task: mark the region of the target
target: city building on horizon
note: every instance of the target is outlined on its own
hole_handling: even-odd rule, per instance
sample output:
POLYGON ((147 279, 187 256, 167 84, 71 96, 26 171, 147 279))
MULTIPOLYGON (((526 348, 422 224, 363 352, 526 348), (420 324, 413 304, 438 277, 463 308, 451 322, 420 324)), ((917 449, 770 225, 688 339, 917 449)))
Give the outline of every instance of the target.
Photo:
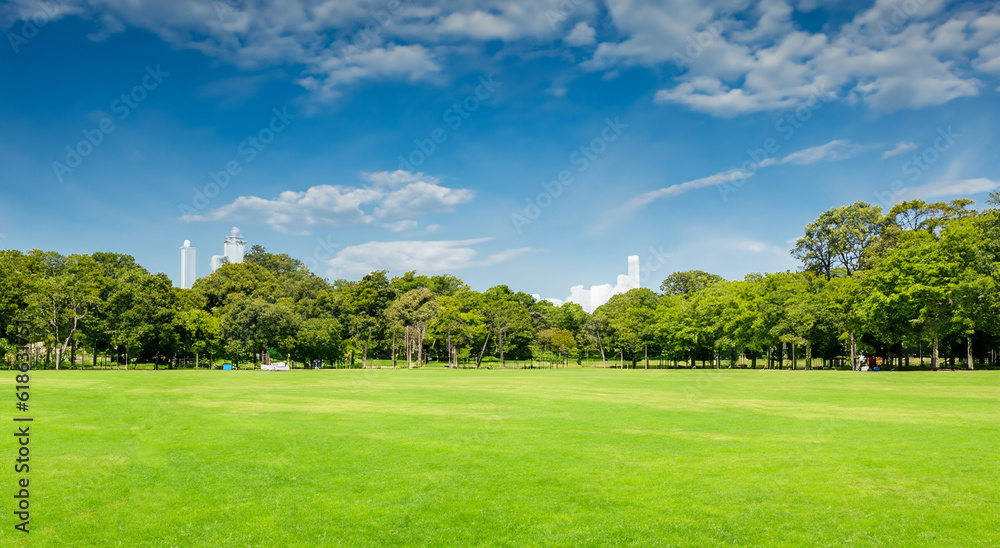
POLYGON ((246 242, 243 238, 238 227, 232 227, 230 234, 226 239, 224 243, 224 253, 221 255, 213 255, 211 262, 212 271, 214 272, 224 264, 239 264, 244 262, 246 242))
POLYGON ((196 278, 196 248, 191 246, 190 240, 184 240, 183 244, 180 248, 181 254, 181 270, 180 287, 183 289, 191 289, 196 278))

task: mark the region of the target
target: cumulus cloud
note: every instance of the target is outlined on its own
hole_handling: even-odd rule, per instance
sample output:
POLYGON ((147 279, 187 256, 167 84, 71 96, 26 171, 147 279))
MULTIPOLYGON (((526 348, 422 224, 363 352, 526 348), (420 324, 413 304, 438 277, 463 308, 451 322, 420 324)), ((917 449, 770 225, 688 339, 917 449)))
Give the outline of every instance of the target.
POLYGON ((571 31, 564 40, 567 43, 574 46, 586 46, 594 44, 596 41, 596 33, 595 29, 585 22, 579 22, 571 31))
POLYGON ((317 226, 360 226, 378 223, 395 232, 415 229, 419 224, 413 219, 430 213, 443 213, 452 211, 455 206, 471 201, 474 197, 474 191, 467 189, 455 189, 441 186, 436 178, 403 171, 364 173, 365 178, 374 184, 370 186, 318 185, 301 192, 286 191, 273 198, 264 198, 256 196, 241 196, 234 201, 204 214, 182 216, 183 221, 219 221, 264 222, 276 230, 284 232, 305 233, 317 226))
POLYGON ((951 9, 945 0, 927 0, 902 4, 897 0, 878 0, 846 22, 807 32, 796 22, 795 9, 806 13, 828 0, 765 0, 745 3, 728 0, 494 0, 411 0, 390 11, 387 3, 368 0, 245 2, 210 0, 176 0, 169 2, 136 2, 132 0, 12 0, 0 6, 0 23, 27 20, 42 12, 54 19, 76 16, 93 21, 95 41, 133 27, 153 32, 175 48, 192 49, 246 70, 295 67, 294 80, 305 89, 312 104, 334 102, 358 82, 389 80, 438 82, 451 60, 483 54, 475 45, 494 40, 530 45, 595 46, 580 67, 616 75, 624 67, 676 68, 680 75, 657 92, 656 101, 721 116, 794 107, 808 101, 817 86, 844 100, 861 103, 878 113, 937 105, 996 86, 982 80, 1000 75, 1000 9, 990 3, 967 3, 951 9), (601 28, 604 41, 598 42, 595 27, 601 28))
POLYGON ((887 150, 882 153, 882 158, 887 158, 895 156, 917 148, 917 143, 910 142, 900 141, 894 148, 887 150))
MULTIPOLYGON (((626 38, 599 43, 594 55, 583 67, 593 70, 611 70, 619 66, 640 65, 655 67, 671 64, 682 73, 674 85, 663 88, 655 95, 658 103, 671 103, 716 116, 733 116, 752 112, 792 108, 809 101, 813 94, 809 88, 820 88, 850 103, 862 103, 877 114, 939 105, 960 97, 976 96, 984 86, 977 73, 996 76, 1000 71, 1000 30, 998 9, 985 6, 946 11, 943 0, 928 0, 916 3, 916 11, 907 10, 901 18, 898 1, 880 0, 844 25, 808 33, 793 23, 791 6, 783 0, 766 0, 731 17, 724 12, 733 5, 723 2, 694 3, 683 0, 608 0, 609 13, 616 27, 626 38)), ((815 2, 798 3, 803 11, 815 8, 815 2)))
POLYGON ((896 196, 897 200, 930 199, 952 196, 966 196, 989 192, 1000 188, 1000 182, 984 178, 974 178, 961 180, 944 180, 917 187, 902 189, 896 196))
POLYGON ((463 269, 488 266, 500 263, 527 252, 530 248, 510 249, 482 257, 474 247, 487 242, 491 238, 475 238, 477 239, 430 241, 395 241, 379 242, 375 241, 343 248, 327 264, 334 275, 362 275, 376 270, 387 269, 394 272, 402 272, 414 270, 424 273, 442 273, 459 271, 463 269))
MULTIPOLYGON (((133 28, 148 30, 176 48, 195 50, 243 69, 259 70, 274 67, 299 66, 296 82, 307 90, 312 105, 336 101, 348 87, 362 81, 389 79, 412 81, 434 81, 443 70, 440 60, 462 50, 467 40, 558 40, 565 31, 550 21, 549 13, 561 13, 560 4, 566 0, 484 0, 471 3, 464 0, 416 0, 401 2, 395 8, 388 1, 356 0, 284 0, 280 2, 258 2, 219 0, 172 0, 168 2, 138 2, 131 0, 12 0, 0 6, 0 24, 35 18, 44 13, 47 20, 76 15, 95 23, 94 41, 133 28)), ((574 0, 574 17, 595 12, 594 0, 574 0)))

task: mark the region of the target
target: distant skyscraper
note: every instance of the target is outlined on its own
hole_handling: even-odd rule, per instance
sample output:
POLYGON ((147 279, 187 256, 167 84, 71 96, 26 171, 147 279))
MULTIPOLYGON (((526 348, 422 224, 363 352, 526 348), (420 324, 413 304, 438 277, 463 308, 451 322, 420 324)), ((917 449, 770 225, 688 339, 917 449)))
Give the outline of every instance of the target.
POLYGON ((641 271, 638 255, 630 255, 628 259, 628 273, 619 275, 615 287, 610 284, 594 285, 585 290, 583 285, 573 286, 567 301, 579 304, 588 313, 592 313, 600 306, 608 302, 612 296, 640 287, 641 271))
POLYGON ((181 278, 180 287, 183 289, 191 289, 196 278, 196 248, 191 246, 190 240, 185 240, 180 248, 181 252, 181 278))
POLYGON ((227 264, 238 264, 244 262, 246 241, 242 237, 238 227, 232 227, 230 236, 227 237, 224 243, 224 251, 223 255, 214 255, 212 258, 212 268, 213 272, 222 266, 224 258, 227 264))

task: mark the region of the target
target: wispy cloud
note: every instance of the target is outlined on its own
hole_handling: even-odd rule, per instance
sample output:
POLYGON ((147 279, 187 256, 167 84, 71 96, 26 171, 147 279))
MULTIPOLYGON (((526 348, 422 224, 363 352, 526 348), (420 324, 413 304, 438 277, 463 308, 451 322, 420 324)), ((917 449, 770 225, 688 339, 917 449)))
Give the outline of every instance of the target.
MULTIPOLYGON (((740 168, 733 168, 701 178, 644 193, 634 197, 626 203, 625 208, 630 210, 642 207, 658 199, 674 197, 696 189, 732 182, 748 178, 751 174, 740 168)), ((864 148, 845 139, 831 141, 823 145, 812 147, 791 153, 780 159, 772 158, 766 158, 755 164, 757 169, 782 164, 806 165, 826 160, 839 160, 849 158, 864 148)))
POLYGON ((805 165, 826 160, 839 160, 849 158, 862 150, 862 146, 850 143, 848 140, 834 140, 826 144, 801 150, 790 154, 780 160, 779 164, 792 164, 805 165))
POLYGON ((887 158, 895 156, 917 148, 917 143, 901 141, 893 148, 882 153, 882 158, 887 158))
POLYGON ((488 242, 492 238, 475 238, 477 239, 431 241, 391 241, 381 242, 373 241, 363 244, 345 247, 327 262, 333 275, 362 275, 376 270, 387 269, 394 272, 413 270, 423 273, 436 273, 453 272, 469 268, 489 266, 500 263, 532 250, 526 247, 506 250, 480 258, 475 246, 488 242))
POLYGON ((974 178, 961 180, 944 180, 917 187, 902 189, 896 196, 898 200, 928 199, 952 196, 965 196, 984 193, 1000 188, 1000 182, 984 178, 974 178))

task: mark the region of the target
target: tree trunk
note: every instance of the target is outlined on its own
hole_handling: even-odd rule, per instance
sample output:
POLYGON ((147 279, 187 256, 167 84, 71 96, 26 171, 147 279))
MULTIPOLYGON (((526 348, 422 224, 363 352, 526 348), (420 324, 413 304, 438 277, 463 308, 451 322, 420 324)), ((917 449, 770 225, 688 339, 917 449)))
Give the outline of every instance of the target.
POLYGON ((487 331, 487 336, 484 341, 484 344, 482 348, 476 363, 476 368, 480 368, 484 353, 487 346, 490 335, 489 331, 487 331))
POLYGON ((648 349, 646 344, 644 344, 644 369, 648 369, 649 365, 648 356, 648 349))
POLYGON ((501 369, 505 367, 504 351, 504 347, 503 342, 504 336, 503 329, 498 332, 498 341, 500 362, 501 369))
POLYGON ((426 326, 418 327, 418 333, 419 335, 417 352, 418 360, 418 364, 421 368, 423 365, 423 354, 422 350, 426 331, 426 326))
POLYGON ((600 333, 598 329, 597 334, 598 344, 601 355, 602 361, 602 368, 606 368, 607 366, 605 352, 603 345, 602 336, 601 338, 600 333))
POLYGON ((448 351, 448 367, 451 368, 453 367, 452 360, 452 347, 450 331, 450 326, 447 331, 447 337, 446 344, 448 351))
POLYGON ((368 330, 368 337, 367 337, 362 359, 362 364, 363 368, 367 368, 367 352, 368 352, 371 340, 371 328, 369 325, 368 330))
POLYGON ((405 328, 404 339, 404 343, 406 350, 408 369, 412 369, 412 345, 410 333, 410 327, 408 324, 405 328))
POLYGON ((935 370, 939 369, 939 356, 938 337, 936 333, 932 337, 931 367, 935 370))
POLYGON ((972 349, 972 343, 971 336, 967 336, 967 366, 969 370, 973 370, 974 368, 972 349))
POLYGON ((856 371, 860 368, 858 363, 857 365, 856 345, 854 332, 850 331, 850 337, 849 348, 851 364, 852 371, 856 371))
POLYGON ((392 361, 393 369, 397 369, 397 364, 396 341, 396 333, 393 329, 392 340, 392 361))

